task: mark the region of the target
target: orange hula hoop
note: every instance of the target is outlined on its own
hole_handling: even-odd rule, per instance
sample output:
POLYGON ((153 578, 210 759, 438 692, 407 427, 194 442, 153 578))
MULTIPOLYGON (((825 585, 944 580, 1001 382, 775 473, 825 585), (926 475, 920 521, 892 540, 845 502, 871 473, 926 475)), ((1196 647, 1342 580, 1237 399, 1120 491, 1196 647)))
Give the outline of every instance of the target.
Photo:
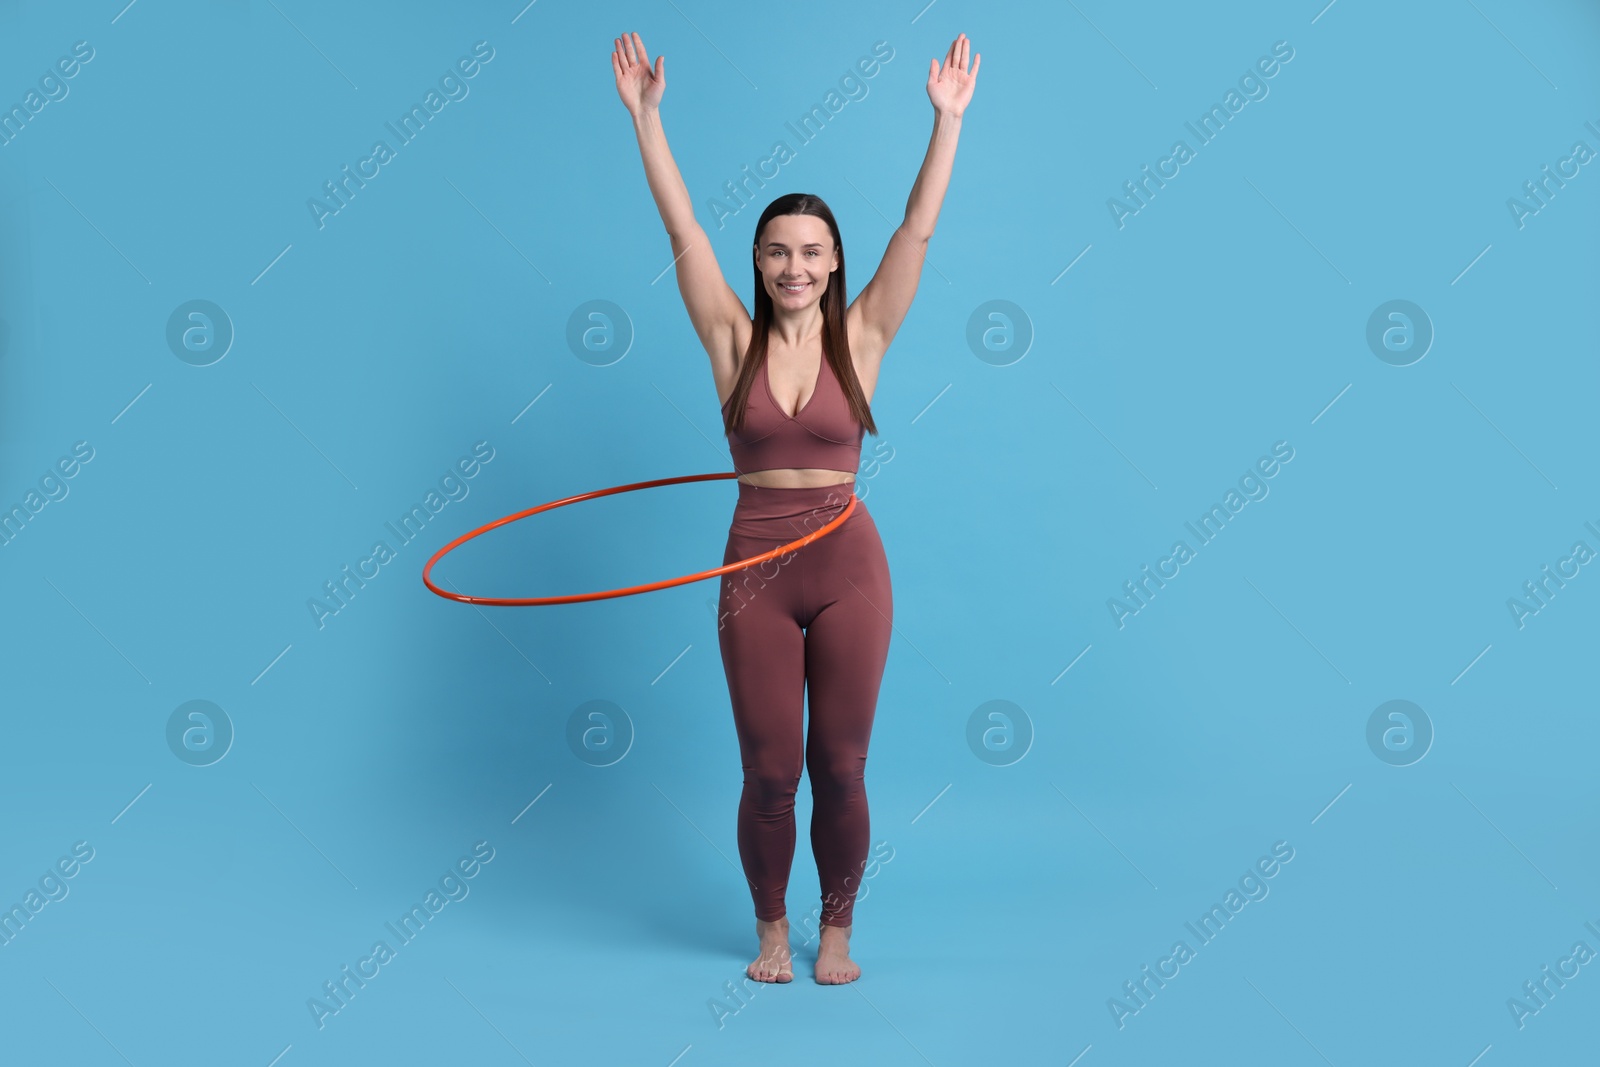
POLYGON ((838 528, 851 515, 858 500, 852 489, 849 500, 841 513, 821 528, 787 544, 758 555, 719 567, 680 577, 645 584, 589 593, 544 597, 502 598, 472 596, 444 591, 431 582, 429 575, 435 563, 458 546, 493 529, 544 511, 604 496, 670 484, 736 478, 739 472, 726 472, 674 477, 627 484, 560 499, 497 519, 456 538, 434 553, 423 568, 422 579, 429 590, 443 598, 473 605, 500 606, 539 606, 582 602, 638 594, 702 580, 745 568, 800 548, 838 528))

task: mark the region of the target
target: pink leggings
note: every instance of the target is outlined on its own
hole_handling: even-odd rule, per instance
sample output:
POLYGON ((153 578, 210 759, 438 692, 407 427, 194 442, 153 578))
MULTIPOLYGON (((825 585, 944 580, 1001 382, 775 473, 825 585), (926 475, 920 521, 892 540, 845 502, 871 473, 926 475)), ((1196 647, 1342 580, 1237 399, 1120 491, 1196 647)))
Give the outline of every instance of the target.
MULTIPOLYGON (((759 920, 775 921, 786 914, 785 897, 795 844, 794 801, 804 759, 814 799, 810 834, 822 892, 822 924, 849 927, 867 857, 870 833, 864 773, 874 713, 891 637, 892 595, 887 561, 878 531, 864 503, 859 502, 843 526, 795 551, 722 577, 718 635, 745 772, 736 828, 739 851, 759 920), (803 698, 809 689, 810 734, 803 733, 803 698)), ((741 482, 723 562, 729 564, 797 539, 835 519, 848 501, 853 483, 813 488, 761 488, 741 482)))

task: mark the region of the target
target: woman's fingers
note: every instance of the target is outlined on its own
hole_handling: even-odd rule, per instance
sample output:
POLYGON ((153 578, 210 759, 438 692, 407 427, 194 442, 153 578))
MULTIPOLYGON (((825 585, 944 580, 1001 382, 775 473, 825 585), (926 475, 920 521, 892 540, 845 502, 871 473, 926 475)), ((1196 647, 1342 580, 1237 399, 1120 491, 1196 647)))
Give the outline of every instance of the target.
POLYGON ((652 107, 660 100, 665 82, 664 55, 655 57, 653 64, 640 34, 630 31, 613 38, 612 64, 618 87, 630 109, 636 104, 652 107))
POLYGON ((652 66, 648 53, 638 32, 625 32, 619 37, 614 39, 614 53, 617 57, 620 68, 630 75, 636 73, 636 68, 642 67, 648 75, 652 66))
POLYGON ((968 75, 976 74, 975 60, 970 47, 970 39, 962 32, 951 44, 940 72, 941 75, 952 69, 968 75))

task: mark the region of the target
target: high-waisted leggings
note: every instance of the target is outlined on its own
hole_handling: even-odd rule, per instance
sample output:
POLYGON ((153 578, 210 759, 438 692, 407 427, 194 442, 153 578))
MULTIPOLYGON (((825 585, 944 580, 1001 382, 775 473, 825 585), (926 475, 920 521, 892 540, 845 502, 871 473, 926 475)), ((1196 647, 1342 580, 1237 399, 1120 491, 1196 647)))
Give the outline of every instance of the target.
MULTIPOLYGON (((891 636, 892 596, 887 560, 875 523, 860 501, 842 526, 792 552, 723 576, 718 610, 720 646, 745 773, 737 820, 737 844, 759 920, 782 919, 795 842, 794 802, 804 760, 814 799, 810 833, 822 894, 821 924, 849 927, 867 859, 870 831, 864 776, 871 729, 891 636), (810 732, 803 732, 803 700, 809 692, 810 732)), ((740 482, 723 565, 790 543, 836 518, 848 501, 853 483, 812 488, 763 488, 740 482)))

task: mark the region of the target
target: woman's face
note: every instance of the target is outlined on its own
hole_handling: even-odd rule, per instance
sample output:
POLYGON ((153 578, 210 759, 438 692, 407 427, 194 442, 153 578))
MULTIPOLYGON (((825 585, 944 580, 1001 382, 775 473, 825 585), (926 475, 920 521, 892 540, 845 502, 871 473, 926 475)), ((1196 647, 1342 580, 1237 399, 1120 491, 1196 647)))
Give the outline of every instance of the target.
POLYGON ((776 309, 797 311, 818 303, 827 288, 832 271, 838 267, 838 257, 829 226, 815 215, 777 215, 768 222, 755 249, 756 265, 776 309))

